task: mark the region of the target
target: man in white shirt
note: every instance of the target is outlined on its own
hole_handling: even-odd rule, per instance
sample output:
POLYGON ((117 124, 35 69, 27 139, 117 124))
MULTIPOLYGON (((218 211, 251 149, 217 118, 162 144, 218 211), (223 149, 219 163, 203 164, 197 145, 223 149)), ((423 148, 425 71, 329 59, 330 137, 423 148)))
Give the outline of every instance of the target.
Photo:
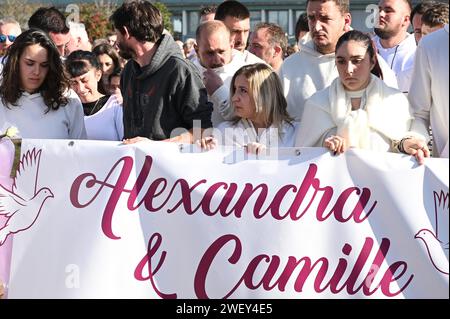
POLYGON ((199 25, 196 34, 196 40, 197 44, 195 46, 198 58, 194 63, 199 70, 204 82, 209 98, 213 103, 212 124, 215 127, 225 120, 229 120, 233 117, 234 113, 229 101, 231 79, 235 72, 241 67, 247 64, 242 53, 233 49, 233 43, 228 28, 220 21, 215 20, 205 22, 199 25))
POLYGON ((428 130, 430 123, 433 134, 433 156, 449 158, 449 71, 449 26, 447 23, 444 28, 434 32, 422 38, 419 43, 417 49, 412 83, 410 92, 408 96, 415 118, 411 130, 424 136, 428 136, 428 130))
POLYGON ((349 29, 351 22, 351 16, 349 12, 349 1, 342 1, 328 0, 329 1, 311 0, 307 2, 307 11, 310 33, 302 39, 301 50, 287 58, 282 65, 280 69, 279 74, 284 86, 284 91, 288 104, 288 114, 297 121, 300 121, 303 111, 305 101, 314 93, 327 87, 338 75, 335 63, 335 46, 340 36, 349 29))
POLYGON ((250 13, 247 7, 238 1, 230 0, 221 3, 217 8, 215 16, 215 20, 219 20, 223 22, 230 31, 234 49, 244 53, 245 61, 249 64, 258 63, 262 63, 263 61, 253 54, 246 50, 250 29, 250 13))
POLYGON ((374 40, 379 53, 394 72, 397 78, 399 89, 406 94, 409 90, 414 61, 414 57, 416 46, 414 35, 408 33, 407 30, 410 24, 410 16, 412 8, 410 0, 381 0, 379 3, 379 17, 378 26, 374 29, 375 35, 374 40))

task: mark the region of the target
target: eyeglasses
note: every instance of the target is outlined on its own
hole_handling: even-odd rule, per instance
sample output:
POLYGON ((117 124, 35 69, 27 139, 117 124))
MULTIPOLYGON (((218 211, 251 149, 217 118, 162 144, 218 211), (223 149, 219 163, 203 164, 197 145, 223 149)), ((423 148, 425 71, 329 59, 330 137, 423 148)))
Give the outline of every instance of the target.
POLYGON ((10 42, 14 42, 14 40, 15 40, 17 36, 13 35, 0 35, 0 43, 2 43, 6 42, 6 39, 9 39, 10 42))

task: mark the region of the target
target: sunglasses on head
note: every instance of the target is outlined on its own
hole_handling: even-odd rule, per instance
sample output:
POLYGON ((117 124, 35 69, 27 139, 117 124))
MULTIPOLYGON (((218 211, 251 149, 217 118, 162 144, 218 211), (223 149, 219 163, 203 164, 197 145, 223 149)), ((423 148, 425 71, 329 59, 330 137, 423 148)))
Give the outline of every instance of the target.
POLYGON ((17 38, 16 37, 15 35, 0 35, 0 43, 2 43, 6 42, 7 37, 8 38, 10 42, 15 42, 13 41, 17 38))

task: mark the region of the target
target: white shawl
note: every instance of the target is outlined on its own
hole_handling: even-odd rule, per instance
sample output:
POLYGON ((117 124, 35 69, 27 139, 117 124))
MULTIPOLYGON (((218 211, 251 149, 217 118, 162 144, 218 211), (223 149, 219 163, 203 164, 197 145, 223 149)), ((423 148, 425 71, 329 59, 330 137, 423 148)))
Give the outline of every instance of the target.
POLYGON ((359 148, 371 149, 375 147, 371 143, 370 136, 374 131, 389 141, 402 139, 409 131, 412 119, 407 98, 399 91, 388 86, 378 77, 371 75, 371 79, 362 99, 366 101, 365 105, 356 111, 352 111, 350 98, 346 92, 339 78, 335 79, 329 87, 313 95, 307 102, 295 146, 323 146, 323 141, 332 130, 337 129, 337 134, 347 139, 348 145, 359 148))

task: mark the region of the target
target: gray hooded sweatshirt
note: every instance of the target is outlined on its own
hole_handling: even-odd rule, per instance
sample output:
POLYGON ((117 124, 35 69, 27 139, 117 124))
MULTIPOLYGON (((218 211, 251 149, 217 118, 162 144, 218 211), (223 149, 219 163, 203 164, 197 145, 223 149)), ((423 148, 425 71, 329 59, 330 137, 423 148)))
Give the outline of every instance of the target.
POLYGON ((130 60, 126 65, 121 76, 121 89, 123 97, 124 138, 129 138, 140 136, 155 140, 161 140, 170 138, 171 132, 177 128, 192 129, 194 120, 200 120, 202 128, 208 128, 212 126, 211 122, 212 104, 208 102, 206 89, 197 70, 193 64, 182 57, 180 49, 171 36, 164 34, 157 43, 158 47, 150 63, 142 68, 135 60, 130 60))

